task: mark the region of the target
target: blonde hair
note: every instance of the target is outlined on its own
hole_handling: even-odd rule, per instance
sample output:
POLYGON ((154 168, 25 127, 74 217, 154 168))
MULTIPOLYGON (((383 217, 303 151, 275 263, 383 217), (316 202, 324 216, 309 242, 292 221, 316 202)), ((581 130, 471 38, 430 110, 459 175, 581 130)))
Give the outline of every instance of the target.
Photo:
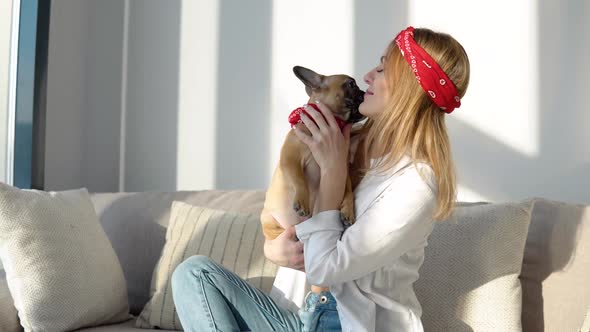
MULTIPOLYGON (((423 162, 429 164, 433 169, 437 184, 437 207, 433 219, 443 220, 449 217, 453 210, 456 199, 456 182, 455 169, 445 122, 446 113, 433 103, 419 84, 412 70, 401 54, 395 42, 393 40, 389 45, 384 61, 384 68, 390 93, 388 105, 385 110, 374 119, 368 119, 361 129, 362 139, 359 149, 359 169, 357 174, 361 177, 368 172, 383 172, 393 167, 406 153, 410 154, 413 163, 423 162), (380 156, 374 169, 368 169, 368 156, 380 156)), ((450 35, 422 28, 414 30, 414 39, 439 65, 455 85, 460 97, 464 96, 469 82, 470 70, 468 57, 462 46, 450 35)))

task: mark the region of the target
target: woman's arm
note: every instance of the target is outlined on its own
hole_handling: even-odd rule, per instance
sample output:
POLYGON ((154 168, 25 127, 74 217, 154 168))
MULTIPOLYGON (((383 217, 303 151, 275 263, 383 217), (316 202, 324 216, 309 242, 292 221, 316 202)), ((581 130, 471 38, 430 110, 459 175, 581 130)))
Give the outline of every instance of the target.
POLYGON ((375 200, 374 204, 357 219, 344 233, 338 210, 323 211, 304 222, 295 226, 297 235, 304 244, 305 268, 308 280, 311 284, 328 287, 334 284, 354 280, 366 275, 384 266, 425 241, 432 230, 433 222, 432 218, 436 202, 436 198, 433 192, 420 176, 414 166, 410 166, 392 180, 387 189, 375 200))

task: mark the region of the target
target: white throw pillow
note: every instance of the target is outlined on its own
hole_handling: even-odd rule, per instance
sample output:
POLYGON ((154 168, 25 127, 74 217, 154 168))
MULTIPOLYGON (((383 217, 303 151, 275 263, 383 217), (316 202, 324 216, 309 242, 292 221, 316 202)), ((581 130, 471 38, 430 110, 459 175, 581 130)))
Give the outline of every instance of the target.
POLYGON ((174 201, 171 208, 170 219, 166 235, 166 242, 159 260, 153 272, 149 301, 144 308, 136 322, 136 327, 143 328, 154 328, 170 330, 178 330, 182 329, 173 301, 170 281, 172 273, 177 266, 188 257, 195 255, 205 255, 232 271, 251 284, 268 294, 272 286, 277 266, 265 258, 263 251, 264 238, 260 226, 259 214, 245 214, 194 206, 180 201, 174 201))
POLYGON ((22 190, 0 183, 0 257, 5 269, 7 282, 22 325, 26 331, 61 332, 79 328, 123 321, 129 318, 126 285, 122 269, 110 242, 100 224, 86 188, 60 192, 49 192, 34 190, 22 190))
POLYGON ((456 207, 450 220, 436 223, 425 250, 425 260, 419 272, 420 276, 415 285, 416 294, 423 308, 422 322, 426 331, 449 331, 460 332, 483 331, 521 331, 522 290, 519 277, 531 216, 533 200, 519 202, 486 204, 470 204, 456 207))

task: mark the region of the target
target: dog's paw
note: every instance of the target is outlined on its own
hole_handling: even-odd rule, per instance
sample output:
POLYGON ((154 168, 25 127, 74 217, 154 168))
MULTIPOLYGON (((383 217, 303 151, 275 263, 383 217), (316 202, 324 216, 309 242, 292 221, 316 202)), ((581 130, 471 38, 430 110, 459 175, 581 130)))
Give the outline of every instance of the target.
POLYGON ((343 206, 340 211, 340 218, 342 223, 347 226, 354 224, 355 220, 354 208, 345 206, 343 206))
POLYGON ((310 215, 310 213, 309 208, 308 208, 303 204, 300 202, 298 202, 296 201, 293 206, 293 208, 299 217, 305 217, 310 215))

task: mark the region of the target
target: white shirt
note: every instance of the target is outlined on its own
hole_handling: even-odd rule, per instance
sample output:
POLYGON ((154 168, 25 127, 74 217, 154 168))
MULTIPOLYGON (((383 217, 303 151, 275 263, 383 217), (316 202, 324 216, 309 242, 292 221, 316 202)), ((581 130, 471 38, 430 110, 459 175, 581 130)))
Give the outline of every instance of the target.
MULTIPOLYGON (((407 155, 385 175, 366 175, 355 189, 356 222, 345 231, 340 220, 340 211, 334 210, 321 212, 306 221, 295 226, 297 236, 304 244, 305 271, 308 283, 328 287, 335 298, 343 331, 424 331, 420 319, 422 311, 413 289, 413 284, 418 278, 418 271, 424 260, 424 248, 434 225, 432 217, 436 206, 436 184, 433 172, 429 165, 420 163, 414 166, 407 155), (426 182, 420 177, 418 170, 422 171, 426 182)), ((301 278, 302 274, 286 268, 280 268, 271 295, 282 306, 287 302, 289 308, 301 305, 306 285, 302 285, 301 278)))

